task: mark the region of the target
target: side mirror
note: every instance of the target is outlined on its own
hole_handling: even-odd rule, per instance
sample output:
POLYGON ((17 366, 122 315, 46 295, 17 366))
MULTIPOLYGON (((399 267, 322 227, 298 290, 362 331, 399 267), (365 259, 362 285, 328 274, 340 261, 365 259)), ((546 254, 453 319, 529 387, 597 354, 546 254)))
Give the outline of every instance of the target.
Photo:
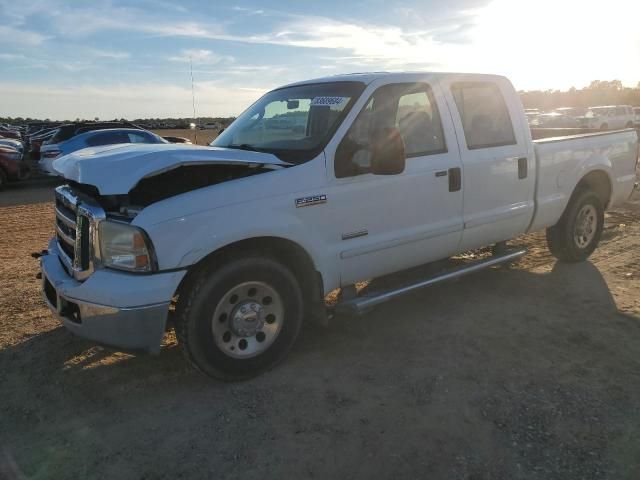
POLYGON ((371 142, 371 173, 378 175, 395 175, 403 172, 406 164, 405 149, 404 142, 398 130, 394 128, 385 127, 376 131, 372 137, 371 142))

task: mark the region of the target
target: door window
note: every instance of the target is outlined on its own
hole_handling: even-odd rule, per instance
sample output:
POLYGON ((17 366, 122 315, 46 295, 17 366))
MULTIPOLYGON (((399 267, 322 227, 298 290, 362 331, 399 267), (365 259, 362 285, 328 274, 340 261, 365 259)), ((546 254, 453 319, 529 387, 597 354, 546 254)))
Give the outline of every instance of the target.
POLYGON ((130 143, 158 143, 156 139, 152 136, 148 134, 141 132, 129 132, 125 135, 127 135, 130 143))
POLYGON ((87 139, 86 143, 90 146, 95 146, 115 144, 125 143, 129 143, 129 139, 128 136, 120 132, 102 132, 104 133, 99 133, 87 139))
POLYGON ((462 123, 468 150, 503 146, 517 144, 508 108, 497 85, 489 82, 462 82, 453 84, 451 89, 462 123))
POLYGON ((404 142, 406 158, 409 158, 447 152, 440 115, 431 90, 428 84, 386 84, 375 91, 352 125, 336 151, 334 166, 336 178, 348 177, 370 172, 370 153, 369 146, 377 131, 384 128, 397 129, 404 142))

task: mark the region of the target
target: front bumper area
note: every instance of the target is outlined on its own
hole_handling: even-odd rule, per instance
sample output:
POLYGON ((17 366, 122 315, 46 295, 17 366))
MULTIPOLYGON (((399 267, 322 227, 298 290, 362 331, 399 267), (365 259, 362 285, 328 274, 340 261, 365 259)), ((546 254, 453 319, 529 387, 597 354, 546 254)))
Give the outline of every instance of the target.
POLYGON ((47 254, 41 257, 42 285, 42 293, 45 301, 54 314, 68 330, 77 335, 99 343, 127 350, 137 350, 158 354, 165 331, 170 301, 186 272, 182 271, 147 275, 138 275, 106 270, 98 270, 83 282, 78 282, 69 275, 59 259, 57 241, 51 240, 47 254))

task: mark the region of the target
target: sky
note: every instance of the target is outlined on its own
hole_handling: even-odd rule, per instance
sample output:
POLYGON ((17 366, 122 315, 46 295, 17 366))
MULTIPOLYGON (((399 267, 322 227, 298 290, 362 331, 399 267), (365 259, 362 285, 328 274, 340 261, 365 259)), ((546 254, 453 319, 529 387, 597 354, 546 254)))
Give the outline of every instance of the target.
POLYGON ((185 117, 193 116, 190 65, 192 61, 197 116, 236 116, 266 91, 293 81, 351 72, 376 71, 452 71, 502 74, 508 76, 519 90, 581 88, 596 80, 621 80, 625 85, 636 86, 640 80, 640 0, 382 0, 264 1, 74 0, 0 0, 0 115, 54 119, 185 117))

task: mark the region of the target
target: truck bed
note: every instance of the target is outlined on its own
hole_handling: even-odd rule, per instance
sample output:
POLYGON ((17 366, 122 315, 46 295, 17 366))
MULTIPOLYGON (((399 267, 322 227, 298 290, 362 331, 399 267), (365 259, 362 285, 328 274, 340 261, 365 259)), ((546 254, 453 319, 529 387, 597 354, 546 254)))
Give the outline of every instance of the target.
POLYGON ((632 129, 614 131, 582 133, 576 135, 558 136, 534 140, 534 145, 536 160, 536 210, 529 231, 535 231, 555 224, 559 220, 578 181, 591 171, 604 171, 611 180, 611 197, 608 207, 617 205, 625 201, 631 194, 634 188, 636 164, 638 157, 638 133, 632 129))

